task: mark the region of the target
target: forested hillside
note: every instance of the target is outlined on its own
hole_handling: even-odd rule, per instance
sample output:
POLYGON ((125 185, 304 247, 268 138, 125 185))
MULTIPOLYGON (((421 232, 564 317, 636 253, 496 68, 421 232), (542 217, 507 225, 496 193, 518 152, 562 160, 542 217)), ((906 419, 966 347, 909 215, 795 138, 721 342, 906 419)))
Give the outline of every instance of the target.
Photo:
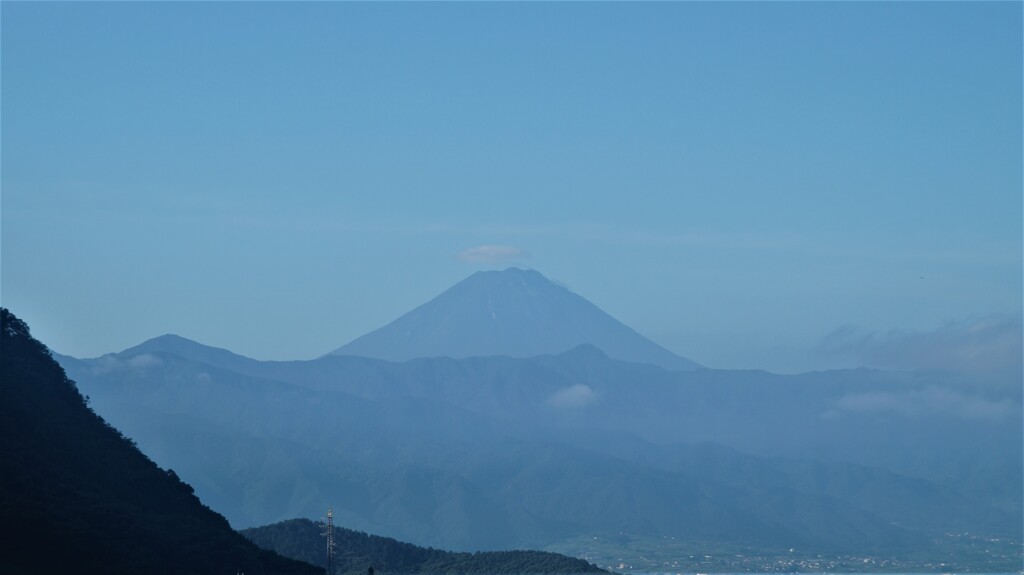
MULTIPOLYGON (((363 575, 373 566, 375 575, 396 575, 412 573, 442 573, 448 575, 488 574, 492 575, 601 573, 605 571, 583 560, 548 552, 532 551, 463 552, 458 553, 416 546, 393 539, 335 527, 334 539, 336 543, 335 572, 339 575, 363 575)), ((266 526, 243 530, 242 534, 260 547, 297 559, 326 567, 326 548, 321 525, 305 519, 293 519, 266 526)))
POLYGON ((250 574, 319 573, 319 569, 259 548, 231 529, 226 519, 204 506, 174 471, 161 469, 137 449, 133 442, 96 415, 41 342, 31 337, 27 325, 3 308, 0 335, 0 436, 0 513, 6 534, 0 538, 0 556, 5 574, 88 573, 132 573, 203 574, 244 572, 250 574))

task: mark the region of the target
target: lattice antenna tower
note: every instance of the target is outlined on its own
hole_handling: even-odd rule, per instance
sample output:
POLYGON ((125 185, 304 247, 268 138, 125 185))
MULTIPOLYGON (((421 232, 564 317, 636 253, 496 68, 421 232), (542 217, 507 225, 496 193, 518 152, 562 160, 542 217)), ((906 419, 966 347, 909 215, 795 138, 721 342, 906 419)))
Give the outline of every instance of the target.
POLYGON ((333 509, 329 508, 327 514, 326 519, 321 521, 321 525, 323 529, 321 535, 326 538, 326 566, 325 575, 334 575, 334 562, 335 548, 336 544, 334 539, 333 516, 333 509))

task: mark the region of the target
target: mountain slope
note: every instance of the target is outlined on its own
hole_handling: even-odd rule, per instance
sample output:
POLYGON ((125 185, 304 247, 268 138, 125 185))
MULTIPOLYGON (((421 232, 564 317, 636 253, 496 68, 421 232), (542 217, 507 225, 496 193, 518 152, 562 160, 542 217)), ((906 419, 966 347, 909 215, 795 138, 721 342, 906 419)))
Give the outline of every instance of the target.
POLYGON ((156 353, 167 353, 236 371, 240 371, 257 366, 261 362, 234 353, 228 350, 205 345, 174 334, 167 334, 148 340, 124 351, 119 355, 137 356, 141 354, 156 353))
POLYGON ((225 519, 204 506, 174 472, 161 470, 128 440, 89 409, 79 392, 40 342, 32 338, 26 325, 5 309, 0 309, 0 379, 3 395, 0 410, 3 440, 0 444, 0 513, 7 533, 0 540, 5 573, 66 573, 70 572, 157 573, 316 573, 317 569, 257 548, 232 530, 225 519))
MULTIPOLYGON (((335 573, 342 575, 363 575, 371 565, 377 575, 397 575, 411 573, 444 573, 454 575, 489 574, 523 574, 538 575, 547 574, 606 573, 602 569, 583 560, 543 551, 508 551, 459 553, 415 546, 389 538, 372 535, 335 526, 334 537, 338 550, 335 561, 335 573)), ((242 530, 243 535, 258 546, 300 560, 326 567, 325 546, 321 525, 305 519, 293 519, 265 526, 242 530)))
MULTIPOLYGON (((986 500, 1001 500, 999 507, 1019 517, 1022 479, 1020 423, 1021 390, 978 383, 973 377, 934 373, 890 373, 865 370, 849 370, 782 376, 756 371, 699 370, 687 372, 666 371, 655 366, 613 360, 591 345, 583 345, 561 354, 528 358, 480 357, 455 360, 448 358, 422 358, 402 363, 351 356, 325 356, 315 360, 260 362, 192 342, 168 347, 166 353, 263 380, 270 379, 308 389, 341 392, 378 402, 411 397, 432 399, 495 418, 532 426, 555 415, 561 423, 588 428, 618 428, 658 442, 710 442, 729 445, 748 453, 854 462, 931 480, 986 500), (871 410, 859 403, 866 399, 884 402, 871 410), (924 401, 908 412, 903 403, 924 401)), ((106 382, 136 365, 143 374, 163 351, 164 336, 120 353, 90 360, 60 359, 82 384, 101 372, 106 382)))
POLYGON ((423 357, 451 357, 496 356, 527 357, 565 352, 582 344, 592 344, 618 360, 654 364, 671 370, 690 370, 700 368, 698 364, 672 353, 626 326, 578 295, 552 282, 536 271, 510 268, 503 271, 487 271, 477 272, 436 297, 392 322, 333 351, 332 355, 349 355, 400 361, 423 357))

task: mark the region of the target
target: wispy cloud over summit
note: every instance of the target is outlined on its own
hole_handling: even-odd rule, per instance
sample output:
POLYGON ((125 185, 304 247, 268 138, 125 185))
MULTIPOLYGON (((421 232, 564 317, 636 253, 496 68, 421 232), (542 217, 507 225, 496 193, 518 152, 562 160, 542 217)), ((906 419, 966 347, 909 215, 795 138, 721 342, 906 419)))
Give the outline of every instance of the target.
POLYGON ((460 260, 468 263, 501 264, 523 259, 529 256, 528 252, 518 247, 497 245, 482 245, 477 247, 471 248, 458 253, 456 257, 460 260))

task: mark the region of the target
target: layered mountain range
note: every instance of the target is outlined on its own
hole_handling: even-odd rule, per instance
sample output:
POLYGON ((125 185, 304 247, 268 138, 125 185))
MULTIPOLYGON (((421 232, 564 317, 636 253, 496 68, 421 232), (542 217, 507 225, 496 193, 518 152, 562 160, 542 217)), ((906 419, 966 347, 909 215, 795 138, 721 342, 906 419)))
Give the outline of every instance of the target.
POLYGON ((657 346, 534 271, 511 270, 477 274, 402 318, 327 355, 311 361, 263 362, 175 336, 161 336, 122 352, 88 360, 57 356, 99 413, 128 434, 158 463, 172 467, 239 529, 299 517, 319 517, 331 505, 340 525, 425 545, 466 551, 535 548, 583 555, 603 565, 649 557, 638 541, 685 542, 685 547, 786 555, 791 549, 820 554, 898 558, 963 569, 1007 570, 1020 565, 1022 453, 1021 389, 951 373, 898 373, 852 370, 781 376, 763 372, 704 369, 657 346), (595 541, 614 543, 616 556, 603 556, 595 541), (988 541, 985 553, 970 551, 975 541, 988 541))

